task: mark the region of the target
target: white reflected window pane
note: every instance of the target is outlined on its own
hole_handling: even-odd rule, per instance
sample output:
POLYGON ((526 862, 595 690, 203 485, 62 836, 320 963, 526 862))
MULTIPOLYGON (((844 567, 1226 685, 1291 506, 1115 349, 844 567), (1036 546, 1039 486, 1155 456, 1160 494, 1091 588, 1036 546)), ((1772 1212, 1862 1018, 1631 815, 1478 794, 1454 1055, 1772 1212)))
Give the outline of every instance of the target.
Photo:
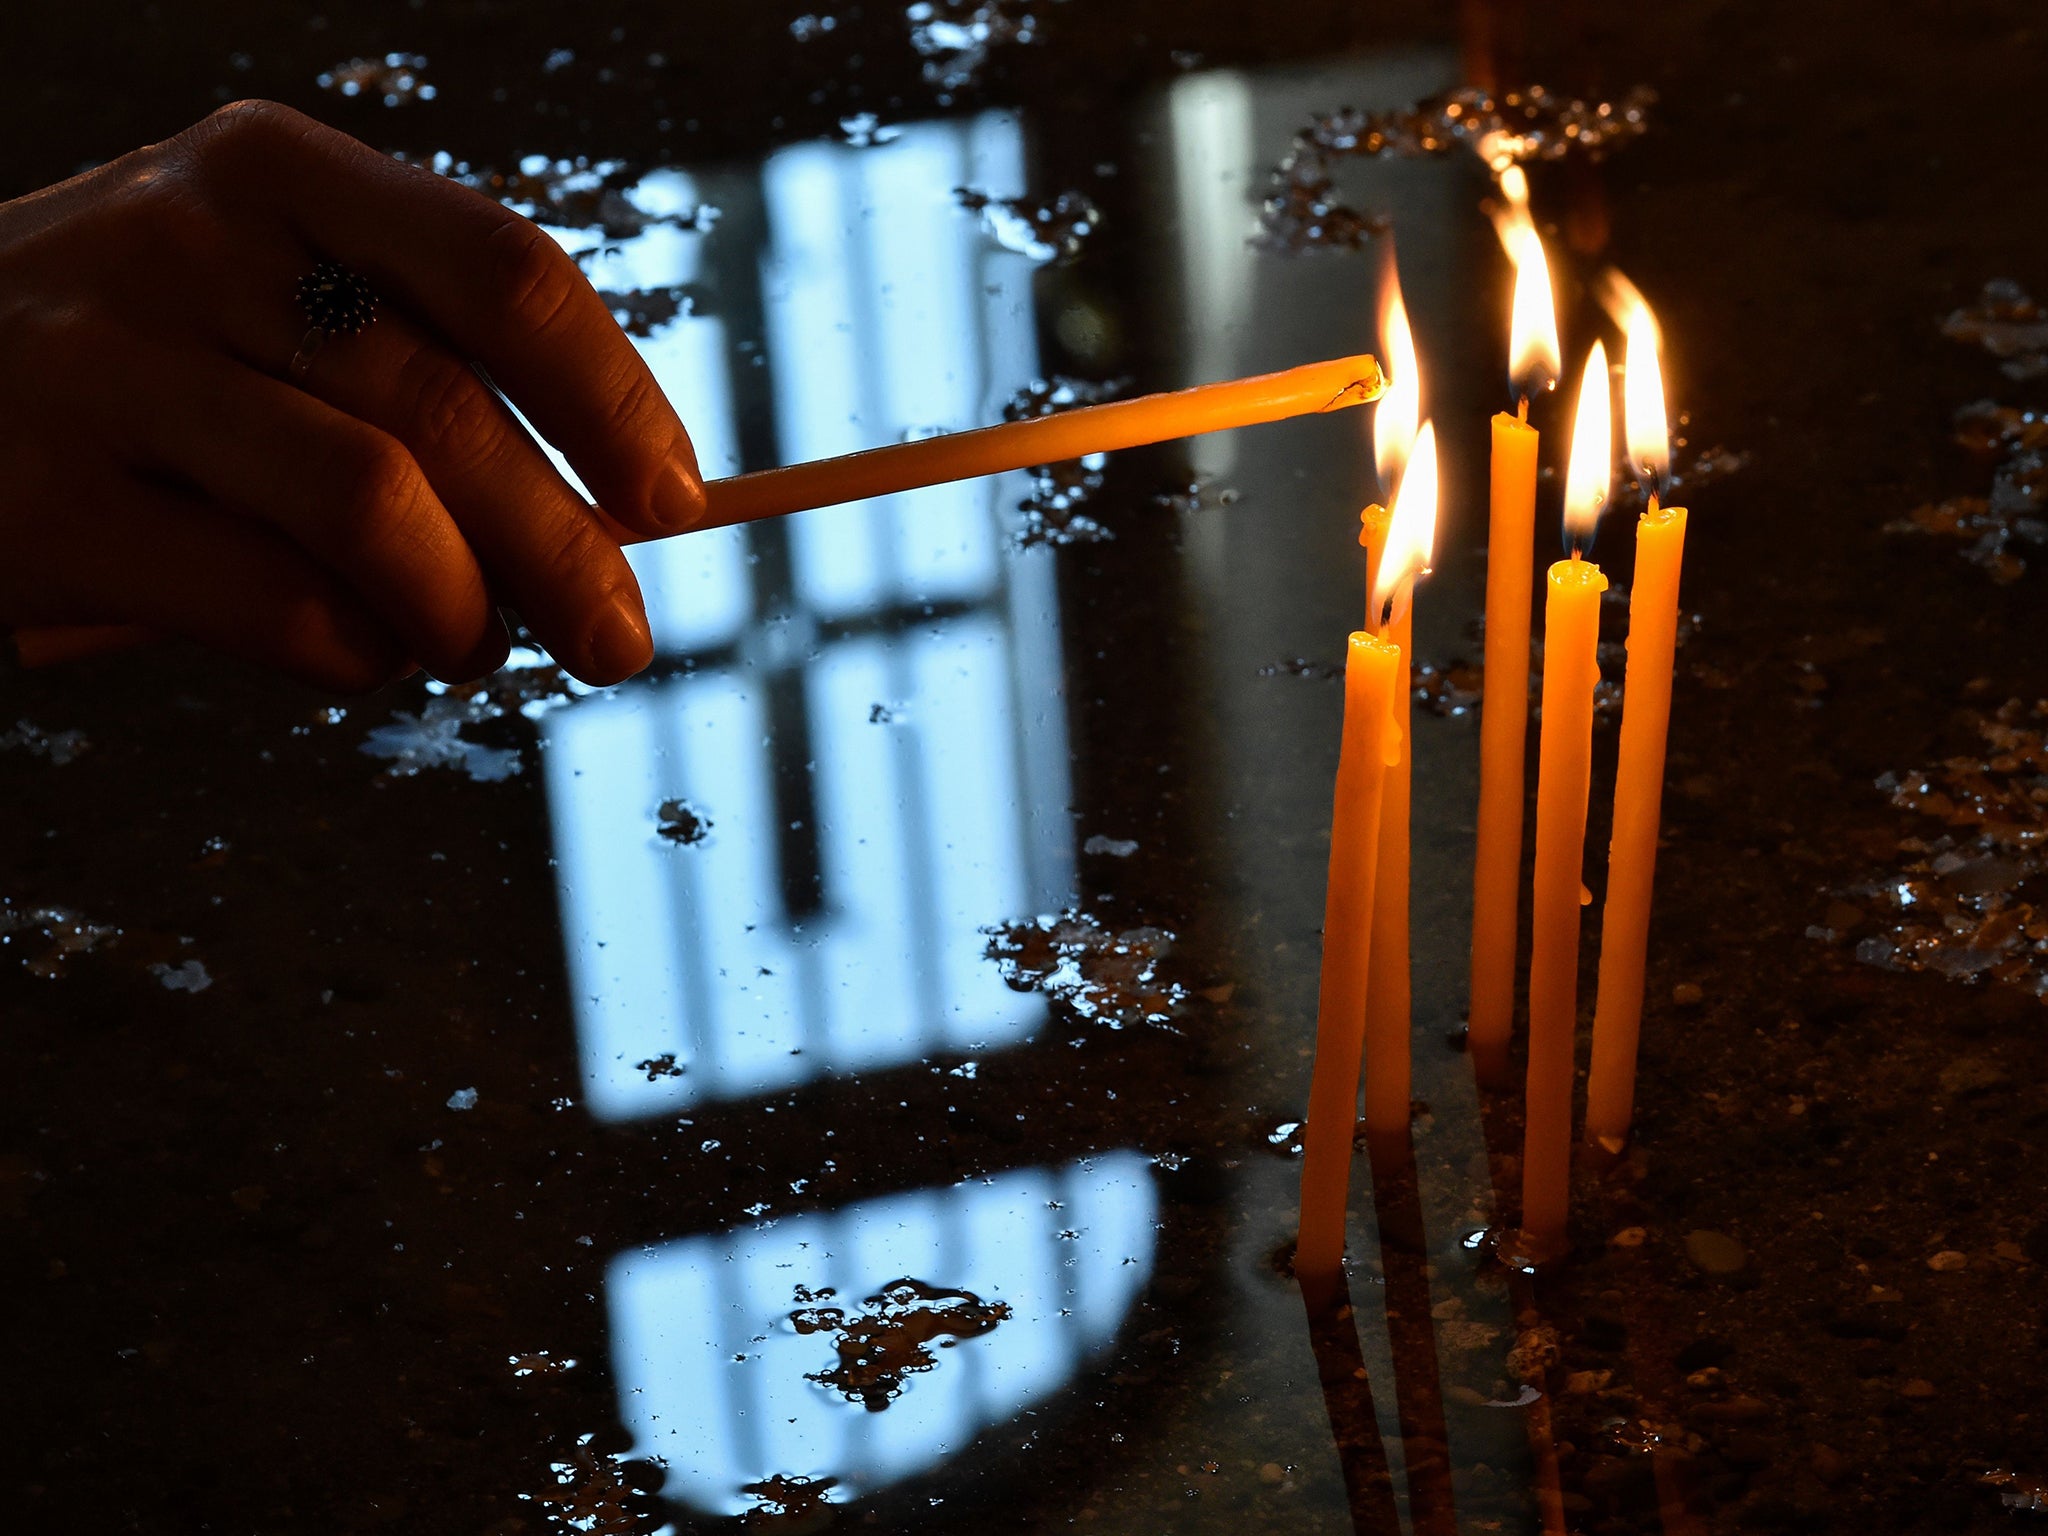
MULTIPOLYGON (((1001 196, 1021 191, 1021 137, 1014 117, 988 113, 972 123, 909 124, 886 145, 867 148, 810 144, 782 151, 765 166, 763 190, 774 244, 767 262, 766 313, 774 355, 803 361, 775 378, 783 459, 793 461, 881 445, 914 434, 982 425, 1036 370, 1028 259, 996 247, 958 204, 953 190, 968 184, 1001 196)), ((791 529, 799 590, 819 613, 831 616, 888 598, 915 600, 972 597, 987 591, 1000 576, 995 484, 969 481, 795 519, 791 529)))
POLYGON ((1136 1152, 1116 1151, 1055 1169, 1024 1169, 948 1187, 899 1194, 829 1212, 621 1253, 610 1264, 605 1285, 622 1418, 635 1437, 635 1455, 660 1459, 669 1471, 663 1494, 708 1515, 733 1515, 751 1506, 741 1487, 779 1475, 838 1479, 835 1496, 844 1500, 929 1469, 966 1449, 977 1434, 1056 1391, 1103 1354, 1151 1272, 1157 1200, 1149 1162, 1136 1152), (932 1369, 903 1376, 901 1391, 878 1412, 809 1377, 832 1369, 838 1361, 831 1332, 796 1333, 787 1320, 805 1292, 835 1290, 823 1303, 856 1314, 865 1299, 904 1278, 1007 1306, 1010 1314, 984 1333, 932 1348, 932 1369))
MULTIPOLYGON (((659 1114, 703 1099, 751 1096, 821 1074, 892 1066, 933 1052, 1024 1040, 1044 1019, 1044 999, 1010 991, 984 957, 983 926, 1064 903, 1072 862, 1056 599, 1051 561, 1005 548, 992 481, 644 546, 634 552, 661 653, 695 672, 586 699, 548 714, 542 726, 587 1103, 603 1119, 659 1114), (705 841, 681 848, 656 836, 656 807, 677 798, 712 824, 705 841)), ((763 168, 761 194, 773 249, 762 269, 768 377, 785 458, 837 453, 922 427, 980 422, 1034 370, 1028 260, 996 246, 952 195, 964 183, 1004 196, 1020 189, 1021 137, 1014 117, 989 113, 970 122, 913 124, 880 149, 805 144, 777 153, 763 168)), ((706 467, 716 474, 737 457, 731 380, 743 366, 718 320, 683 315, 639 343, 660 381, 689 417, 706 467)), ((672 242, 711 239, 656 225, 600 259, 620 284, 697 271, 672 242)), ((695 205, 696 185, 678 171, 628 189, 635 206, 654 214, 695 205)), ((598 231, 557 231, 566 244, 595 243, 598 231)))

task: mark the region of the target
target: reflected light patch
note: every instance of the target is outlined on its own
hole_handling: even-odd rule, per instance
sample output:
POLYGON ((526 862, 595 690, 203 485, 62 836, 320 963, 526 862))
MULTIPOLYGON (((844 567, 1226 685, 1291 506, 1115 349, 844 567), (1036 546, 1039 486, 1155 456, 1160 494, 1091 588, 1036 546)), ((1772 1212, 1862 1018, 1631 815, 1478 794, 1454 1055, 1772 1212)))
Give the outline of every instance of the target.
POLYGON ((1118 1151, 1055 1168, 1031 1169, 868 1201, 833 1211, 622 1253, 610 1265, 605 1288, 622 1419, 635 1436, 635 1455, 662 1460, 669 1472, 663 1495, 711 1515, 736 1515, 753 1505, 744 1487, 778 1478, 835 1479, 830 1496, 839 1502, 924 1472, 965 1451, 980 1433, 1051 1395, 1102 1360, 1152 1267, 1157 1199, 1149 1161, 1133 1151, 1118 1151), (905 1277, 937 1290, 980 1298, 993 1325, 933 1343, 931 1368, 905 1376, 900 1393, 876 1412, 824 1381, 840 1362, 831 1332, 798 1327, 823 1302, 849 1313, 905 1277))

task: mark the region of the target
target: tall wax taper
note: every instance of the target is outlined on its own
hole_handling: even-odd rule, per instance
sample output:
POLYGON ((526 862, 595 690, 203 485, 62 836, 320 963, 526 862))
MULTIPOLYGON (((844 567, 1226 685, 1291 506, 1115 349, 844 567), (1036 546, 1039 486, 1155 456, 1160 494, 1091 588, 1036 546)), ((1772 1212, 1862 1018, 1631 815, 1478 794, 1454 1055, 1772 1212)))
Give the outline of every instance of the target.
POLYGON ((1522 1248, 1529 1258, 1554 1257, 1566 1244, 1584 836, 1589 796, 1600 601, 1608 583, 1598 567, 1583 558, 1611 486, 1610 388, 1604 347, 1595 342, 1582 376, 1567 472, 1565 518, 1572 553, 1548 572, 1529 983, 1529 1033, 1525 1112, 1522 1248))

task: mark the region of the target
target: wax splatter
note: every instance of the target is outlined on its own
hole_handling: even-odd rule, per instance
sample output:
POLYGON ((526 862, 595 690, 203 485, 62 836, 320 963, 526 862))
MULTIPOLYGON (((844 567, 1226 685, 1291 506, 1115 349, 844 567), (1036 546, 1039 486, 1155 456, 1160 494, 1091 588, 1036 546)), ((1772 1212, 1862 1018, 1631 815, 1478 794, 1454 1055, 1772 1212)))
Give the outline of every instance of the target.
POLYGON ((2048 308, 2033 299, 2021 285, 2005 278, 1986 282, 1975 304, 1954 310, 1942 324, 1944 336, 1979 346, 2002 362, 2001 371, 2015 380, 2030 380, 2048 372, 2048 308))
POLYGON ((1892 804, 1934 826, 1899 839, 1904 863, 1893 873, 1840 893, 1823 923, 1809 929, 1809 935, 1835 942, 1861 929, 1866 918, 1873 926, 1855 944, 1856 959, 1885 969, 1934 972, 1966 983, 2002 982, 2048 1000, 2048 891, 2041 884, 2048 828, 2048 700, 2029 704, 2015 699, 1973 722, 1987 749, 1980 755, 1960 755, 1924 769, 1884 774, 1876 783, 1892 804))
POLYGON ((211 986, 213 980, 203 963, 197 960, 189 960, 175 966, 161 962, 151 964, 148 968, 151 975, 155 976, 167 990, 197 994, 211 986))
POLYGON ((789 1474, 779 1474, 763 1480, 742 1485, 741 1491, 754 1496, 760 1502, 746 1513, 746 1524, 751 1528, 820 1529, 820 1523, 830 1519, 833 1502, 832 1493, 840 1481, 834 1477, 811 1477, 789 1474))
POLYGON ((1102 218, 1096 203, 1080 192, 1066 191, 1049 198, 1021 197, 998 199, 976 189, 956 187, 954 195, 961 206, 980 215, 984 226, 998 244, 1040 263, 1067 264, 1077 259, 1102 218))
POLYGON ((389 52, 380 57, 351 59, 317 75, 316 82, 320 88, 346 98, 378 98, 386 108, 435 99, 438 89, 424 78, 428 62, 425 56, 401 52, 389 52))
POLYGON ((383 775, 387 779, 414 777, 428 768, 446 767, 458 770, 478 782, 500 782, 522 771, 522 757, 516 748, 488 746, 464 737, 463 728, 496 718, 503 713, 480 694, 465 696, 450 693, 429 697, 419 712, 395 711, 390 722, 373 729, 358 750, 391 763, 383 775))
POLYGON ((1475 88, 1463 88, 1404 109, 1368 112, 1348 108, 1314 118, 1273 173, 1261 220, 1262 243, 1275 250, 1359 249, 1387 230, 1387 216, 1357 209, 1346 203, 1334 182, 1334 164, 1348 158, 1440 155, 1467 148, 1497 167, 1510 162, 1557 160, 1575 152, 1596 159, 1645 132, 1655 91, 1641 86, 1612 101, 1562 97, 1539 85, 1495 97, 1475 88))
MULTIPOLYGON (((1105 541, 1114 537, 1112 531, 1080 509, 1100 487, 1107 455, 1099 454, 1030 470, 1032 489, 1018 505, 1023 518, 1010 540, 1019 549, 1042 545, 1063 545, 1105 541)), ((1096 382, 1056 375, 1027 384, 1007 401, 1002 414, 1007 422, 1033 419, 1115 398, 1128 387, 1129 379, 1096 382)))
POLYGON ((711 822, 682 799, 671 799, 660 803, 657 812, 657 835, 667 841, 680 846, 692 846, 704 841, 711 829, 711 822))
POLYGON ((2026 570, 2024 551, 2048 545, 2048 415, 1980 400, 1960 409, 1955 419, 1953 438, 1975 461, 1992 466, 1988 495, 1961 495, 1922 505, 1885 526, 1888 533, 1927 534, 1963 541, 1962 558, 1983 568, 2000 585, 2014 583, 2026 570))
MULTIPOLYGON (((831 1305, 801 1307, 789 1315, 790 1324, 798 1334, 832 1333, 839 1364, 827 1370, 809 1374, 808 1379, 830 1387, 872 1412, 882 1411, 905 1390, 907 1376, 932 1370, 939 1364, 934 1349, 952 1347, 958 1340, 982 1336, 1013 1315, 1007 1303, 985 1301, 970 1292, 938 1288, 916 1279, 904 1278, 890 1282, 851 1312, 831 1305)), ((824 1301, 833 1294, 830 1289, 814 1292, 798 1288, 797 1301, 824 1301)))
POLYGON ((974 83, 996 47, 1027 45, 1039 41, 1039 18, 1033 0, 921 0, 905 9, 912 46, 922 59, 923 78, 936 89, 940 105, 950 104, 952 94, 974 83))
POLYGON ((1184 1009, 1186 990, 1181 984, 1159 977, 1159 963, 1172 953, 1175 935, 1165 929, 1147 926, 1113 931, 1089 915, 1071 910, 985 928, 987 956, 996 961, 1004 981, 1015 990, 1041 992, 1066 1006, 1080 1018, 1116 1029, 1139 1024, 1166 1024, 1184 1009))
POLYGON ((11 898, 0 897, 0 947, 15 957, 29 973, 48 980, 63 976, 71 959, 117 941, 123 931, 117 926, 94 923, 69 908, 51 905, 17 906, 11 898))
POLYGON ((0 733, 0 751, 19 751, 45 758, 56 766, 68 765, 89 748, 90 744, 83 731, 71 729, 52 732, 43 730, 26 719, 21 719, 12 728, 0 733))
POLYGON ((1154 505, 1175 513, 1191 514, 1233 506, 1241 497, 1235 488, 1220 484, 1209 475, 1196 475, 1183 482, 1154 493, 1152 500, 1154 505))

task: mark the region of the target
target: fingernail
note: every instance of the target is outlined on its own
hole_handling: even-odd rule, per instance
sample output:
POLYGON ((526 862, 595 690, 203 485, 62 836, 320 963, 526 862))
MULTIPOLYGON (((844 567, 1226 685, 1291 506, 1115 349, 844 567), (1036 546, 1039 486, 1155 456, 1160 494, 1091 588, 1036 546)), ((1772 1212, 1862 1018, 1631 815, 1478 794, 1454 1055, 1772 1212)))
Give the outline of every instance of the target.
POLYGON ((595 668, 595 680, 608 682, 621 680, 643 669, 652 660, 652 641, 644 614, 632 597, 622 594, 615 597, 598 619, 591 634, 590 652, 595 668))
POLYGON ((706 509, 706 499, 701 480, 682 465, 671 463, 664 467, 653 490, 651 512, 659 527, 669 532, 683 532, 700 522, 706 509))

